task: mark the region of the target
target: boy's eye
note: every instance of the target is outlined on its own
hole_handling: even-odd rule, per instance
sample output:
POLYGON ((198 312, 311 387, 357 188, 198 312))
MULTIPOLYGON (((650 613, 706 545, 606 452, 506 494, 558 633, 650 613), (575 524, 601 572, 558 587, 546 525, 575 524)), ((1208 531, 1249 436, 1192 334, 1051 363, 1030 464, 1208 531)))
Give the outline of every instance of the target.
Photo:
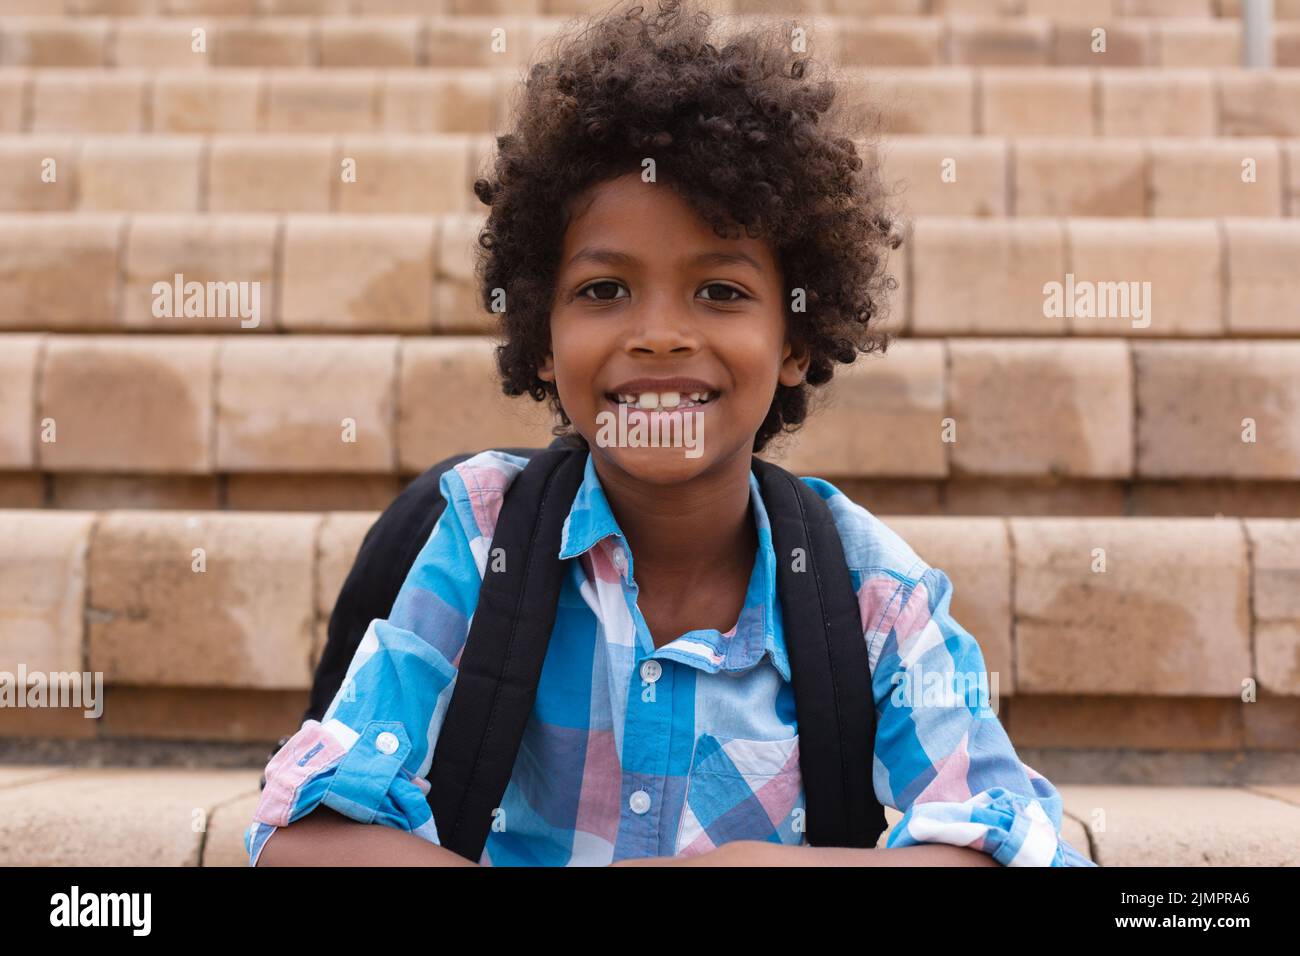
POLYGON ((577 293, 582 297, 593 298, 600 301, 611 301, 621 297, 616 295, 612 296, 588 296, 586 293, 591 290, 603 287, 617 291, 624 288, 621 284, 612 280, 602 280, 589 284, 577 293))
MULTIPOLYGON (((625 287, 620 283, 613 280, 601 280, 588 284, 579 291, 579 296, 598 301, 613 301, 620 298, 627 297, 618 295, 619 290, 626 291, 625 287), (610 295, 597 294, 591 295, 592 290, 603 289, 614 294, 610 295)), ((708 301, 732 302, 749 297, 740 290, 732 286, 721 283, 711 283, 701 288, 701 293, 708 301), (710 294, 705 294, 705 290, 715 290, 710 294)))
POLYGON ((722 293, 732 293, 735 297, 721 297, 718 295, 705 296, 711 301, 716 301, 729 302, 736 301, 748 297, 740 290, 731 286, 719 283, 713 283, 703 287, 702 291, 707 289, 722 290, 722 293))

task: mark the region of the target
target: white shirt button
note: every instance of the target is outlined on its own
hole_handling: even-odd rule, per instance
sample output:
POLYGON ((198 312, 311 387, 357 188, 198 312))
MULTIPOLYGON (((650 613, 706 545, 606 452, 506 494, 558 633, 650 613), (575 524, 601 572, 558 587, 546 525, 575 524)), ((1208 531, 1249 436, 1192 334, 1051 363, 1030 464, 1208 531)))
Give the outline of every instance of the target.
POLYGON ((397 737, 391 732, 382 732, 376 737, 375 744, 376 748, 382 753, 390 755, 394 753, 399 747, 399 742, 397 737))
POLYGON ((629 805, 632 811, 637 814, 644 814, 649 808, 651 803, 651 799, 648 793, 643 790, 637 790, 630 795, 629 801, 629 805))
POLYGON ((617 547, 613 550, 612 557, 612 562, 615 568, 621 573, 626 567, 626 559, 622 547, 617 547))
POLYGON ((649 683, 654 683, 659 679, 662 673, 662 667, 658 660, 652 659, 648 659, 642 662, 640 669, 640 673, 643 680, 649 683))

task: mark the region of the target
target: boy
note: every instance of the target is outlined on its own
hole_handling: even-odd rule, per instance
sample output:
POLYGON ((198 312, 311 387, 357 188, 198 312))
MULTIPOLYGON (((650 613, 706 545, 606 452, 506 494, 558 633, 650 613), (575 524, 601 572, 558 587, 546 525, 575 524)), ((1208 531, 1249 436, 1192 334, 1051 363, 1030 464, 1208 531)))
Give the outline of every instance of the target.
MULTIPOLYGON (((646 18, 639 7, 597 20, 532 70, 514 131, 500 138, 494 177, 474 187, 491 211, 480 241, 483 302, 506 301, 498 363, 506 393, 550 401, 561 433, 586 452, 584 477, 565 520, 560 557, 570 561, 533 709, 480 865, 1092 865, 1060 837, 1061 798, 1050 782, 1020 762, 987 700, 932 702, 907 682, 922 671, 959 679, 986 672, 978 643, 950 617, 951 584, 875 517, 820 478, 802 478, 831 509, 858 601, 877 718, 872 773, 876 799, 905 813, 882 850, 806 845, 799 740, 768 512, 752 470, 752 455, 805 420, 812 389, 829 381, 835 367, 886 345, 875 325, 890 281, 883 271, 887 248, 898 244, 875 171, 861 162, 836 105, 836 86, 805 79, 810 62, 790 55, 783 35, 757 30, 711 45, 706 16, 684 17, 674 2, 646 18), (699 452, 607 438, 610 415, 673 432, 690 415, 699 452)), ((388 618, 373 621, 323 722, 309 720, 267 766, 266 788, 245 840, 253 865, 365 864, 475 865, 441 846, 425 780, 451 696, 505 493, 527 460, 488 450, 442 475, 446 509, 409 572, 388 618)))

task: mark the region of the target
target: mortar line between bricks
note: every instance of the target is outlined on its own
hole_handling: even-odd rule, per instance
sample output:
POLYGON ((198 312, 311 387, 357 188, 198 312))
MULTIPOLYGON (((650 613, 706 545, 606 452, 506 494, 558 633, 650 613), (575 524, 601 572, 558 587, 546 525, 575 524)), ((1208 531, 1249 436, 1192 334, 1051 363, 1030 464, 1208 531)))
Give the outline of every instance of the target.
MULTIPOLYGON (((312 555, 312 580, 311 607, 312 631, 307 657, 308 673, 314 675, 316 667, 313 660, 317 644, 318 632, 322 625, 320 611, 322 590, 320 576, 322 561, 323 535, 324 527, 329 516, 327 512, 318 512, 313 534, 312 555)), ((328 616, 323 623, 328 627, 328 616)))
POLYGON ((1008 218, 1015 218, 1018 214, 1016 165, 1018 154, 1015 142, 1012 137, 1004 137, 1002 141, 1004 150, 1005 163, 1004 178, 1004 188, 1006 192, 1006 206, 1008 218))
POLYGON ((224 358, 226 339, 224 335, 215 336, 215 345, 212 358, 213 363, 209 402, 209 420, 207 441, 209 470, 217 479, 217 509, 224 510, 228 509, 228 477, 221 472, 217 455, 218 451, 220 403, 219 397, 222 365, 224 358))
POLYGON ((368 75, 369 83, 369 135, 375 135, 381 133, 380 124, 382 116, 382 98, 386 81, 379 71, 370 70, 368 75))
POLYGON ((1131 418, 1130 449, 1131 459, 1129 480, 1125 484, 1125 516, 1131 517, 1135 514, 1136 504, 1135 500, 1140 468, 1140 450, 1141 406, 1139 399, 1139 369, 1136 350, 1131 340, 1125 339, 1124 341, 1130 376, 1130 398, 1131 418))
POLYGON ((1283 797, 1277 795, 1260 789, 1260 785, 1248 783, 1241 785, 1240 789, 1258 796, 1267 799, 1282 803, 1290 807, 1300 809, 1300 804, 1283 797))
POLYGON ((431 26, 429 18, 421 17, 417 23, 415 37, 416 48, 414 61, 417 68, 427 68, 431 65, 428 57, 429 37, 431 26))
POLYGON ((1214 221, 1219 243, 1219 258, 1220 326, 1216 339, 1226 338, 1232 325, 1230 261, 1230 240, 1225 219, 1217 216, 1214 221))
MULTIPOLYGON (((33 784, 43 783, 60 776, 67 776, 78 768, 70 766, 51 766, 43 769, 47 771, 28 778, 7 783, 0 783, 0 791, 10 791, 20 789, 33 784)), ((9 765, 0 765, 0 769, 6 769, 9 765)))
MULTIPOLYGON (((90 615, 93 608, 93 595, 92 591, 93 579, 92 571, 94 551, 103 515, 103 511, 94 511, 85 541, 84 562, 84 582, 82 598, 82 612, 79 617, 81 626, 81 658, 83 671, 91 672, 91 626, 90 615)), ((102 739, 102 721, 96 718, 96 730, 93 739, 102 739)))
POLYGON ((341 134, 336 134, 328 137, 330 145, 329 186, 329 193, 328 200, 330 213, 337 214, 341 212, 342 198, 342 163, 345 156, 345 136, 341 134))
POLYGON ((911 334, 915 326, 915 299, 914 282, 916 247, 914 239, 915 235, 915 221, 908 221, 905 240, 909 245, 903 257, 903 269, 905 281, 904 298, 905 319, 904 330, 911 334))
POLYGON ((70 188, 71 198, 71 212, 79 212, 81 208, 82 197, 81 178, 81 172, 84 167, 84 159, 86 147, 86 141, 85 137, 78 138, 74 136, 70 142, 70 152, 73 159, 72 179, 70 188))
POLYGON ((198 181, 197 186, 198 190, 197 203, 199 214, 210 214, 210 186, 211 174, 210 165, 212 160, 213 144, 213 138, 210 134, 199 137, 199 154, 198 181))
POLYGON ((269 123, 271 96, 270 85, 270 71, 266 68, 259 68, 255 73, 257 80, 257 91, 255 132, 265 134, 269 132, 269 123))
POLYGON ((452 214, 440 214, 432 217, 429 269, 425 286, 426 291, 429 297, 426 315, 426 329, 428 334, 438 335, 438 323, 441 317, 438 296, 440 282, 439 267, 449 219, 452 214))
POLYGON ((390 404, 391 472, 394 476, 400 475, 401 460, 400 437, 400 424, 401 420, 400 409, 401 391, 400 384, 403 365, 404 349, 406 342, 405 337, 399 335, 394 348, 393 375, 390 404))
MULTIPOLYGON (((42 395, 50 337, 49 332, 40 333, 37 345, 36 367, 33 377, 33 390, 31 398, 34 419, 38 427, 32 429, 31 448, 33 468, 39 474, 44 472, 41 451, 41 431, 44 419, 42 395)), ((46 494, 43 503, 47 508, 52 502, 52 482, 47 482, 46 494)))
POLYGON ((1211 73, 1210 79, 1211 91, 1211 99, 1213 110, 1214 137, 1218 138, 1223 136, 1224 125, 1223 120, 1224 113, 1223 102, 1224 93, 1220 79, 1216 73, 1211 73))
POLYGON ((145 77, 141 89, 140 117, 141 121, 141 131, 146 132, 154 132, 155 119, 153 108, 153 96, 156 86, 156 73, 151 73, 145 77))
POLYGON ((127 252, 136 213, 127 213, 122 215, 117 232, 117 244, 115 260, 114 315, 115 331, 120 333, 125 330, 126 316, 126 300, 127 252))
POLYGON ((25 78, 22 93, 20 110, 21 114, 21 125, 24 132, 29 134, 34 131, 35 113, 35 92, 36 78, 30 71, 25 78))
POLYGON ((1009 596, 1010 630, 1009 639, 1011 651, 1011 681, 1013 694, 1018 687, 1019 679, 1017 662, 1018 658, 1017 627, 1017 557, 1016 544, 1009 517, 1003 516, 1000 520, 1008 547, 1009 563, 1009 596))
POLYGON ((1099 138, 1104 136, 1104 130, 1103 89, 1103 75, 1100 69, 1092 68, 1090 72, 1090 81, 1089 85, 1092 126, 1092 136, 1099 138))
POLYGON ((219 800, 209 808, 205 808, 205 826, 200 833, 196 867, 203 868, 212 820, 220 810, 258 791, 251 791, 247 794, 235 794, 228 797, 223 800, 219 800))
POLYGON ((1247 596, 1247 603, 1249 630, 1248 641, 1250 676, 1256 683, 1255 690, 1258 701, 1258 682, 1257 645, 1258 617, 1255 605, 1255 550, 1252 538, 1244 516, 1238 516, 1237 520, 1243 537, 1246 552, 1247 596))
POLYGON ((271 272, 272 290, 271 300, 272 310, 271 322, 273 334, 279 334, 284 331, 285 325, 283 313, 285 297, 284 287, 287 283, 285 273, 285 264, 287 257, 287 236, 288 214, 281 213, 276 216, 273 239, 271 272))
MULTIPOLYGON (((1072 240, 1072 231, 1070 227, 1070 219, 1066 217, 1061 217, 1057 220, 1059 224, 1062 255, 1062 261, 1067 275, 1074 271, 1074 252, 1072 240)), ((1068 314, 1065 318, 1065 326, 1064 333, 1066 337, 1073 337, 1077 336, 1074 320, 1068 314)), ((1061 279, 1065 281, 1065 275, 1061 279)), ((1067 309, 1067 313, 1071 311, 1067 309)))
POLYGON ((314 17, 307 32, 307 50, 308 60, 311 66, 316 69, 323 69, 322 52, 323 47, 320 21, 314 17))
MULTIPOLYGON (((943 403, 942 418, 952 417, 954 425, 959 429, 956 441, 960 441, 961 424, 952 414, 952 382, 953 384, 951 340, 944 338, 941 343, 943 358, 943 403)), ((940 506, 943 514, 949 514, 949 488, 953 479, 953 442, 942 442, 944 459, 944 478, 939 487, 940 506)))

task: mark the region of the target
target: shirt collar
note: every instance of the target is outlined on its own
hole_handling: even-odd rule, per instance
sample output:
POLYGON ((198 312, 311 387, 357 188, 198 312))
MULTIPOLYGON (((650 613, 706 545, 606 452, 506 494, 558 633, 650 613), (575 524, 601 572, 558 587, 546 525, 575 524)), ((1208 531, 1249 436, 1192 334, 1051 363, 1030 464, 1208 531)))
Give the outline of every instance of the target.
MULTIPOLYGON (((745 604, 735 628, 726 635, 710 629, 693 630, 655 651, 652 656, 680 660, 710 672, 722 670, 733 672, 751 668, 766 653, 785 681, 792 679, 784 640, 780 601, 776 585, 776 559, 768 514, 760 493, 757 478, 751 469, 749 476, 751 500, 759 542, 756 559, 747 590, 745 604)), ((563 560, 573 559, 589 551, 606 538, 613 538, 626 556, 625 581, 633 575, 634 560, 629 546, 610 508, 594 465, 594 457, 588 452, 583 478, 563 527, 558 557, 563 560)))

